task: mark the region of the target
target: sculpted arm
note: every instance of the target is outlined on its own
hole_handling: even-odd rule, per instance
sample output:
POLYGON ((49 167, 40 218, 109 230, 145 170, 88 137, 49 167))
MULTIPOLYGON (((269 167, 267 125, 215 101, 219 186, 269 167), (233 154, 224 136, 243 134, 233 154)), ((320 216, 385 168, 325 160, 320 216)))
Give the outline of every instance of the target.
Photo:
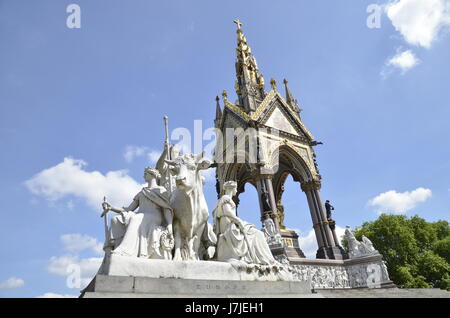
POLYGON ((238 226, 241 230, 243 229, 243 225, 241 219, 237 217, 235 211, 235 207, 229 202, 224 202, 223 207, 222 205, 223 215, 229 219, 238 226))
POLYGON ((121 208, 119 212, 125 212, 132 211, 136 210, 139 206, 139 201, 136 199, 134 199, 132 203, 127 207, 125 207, 121 208))
POLYGON ((102 217, 107 211, 112 211, 117 213, 121 213, 130 211, 134 211, 139 205, 139 201, 136 199, 134 199, 132 203, 127 207, 120 208, 116 207, 113 206, 106 202, 103 202, 102 207, 103 205, 104 212, 102 213, 102 217))

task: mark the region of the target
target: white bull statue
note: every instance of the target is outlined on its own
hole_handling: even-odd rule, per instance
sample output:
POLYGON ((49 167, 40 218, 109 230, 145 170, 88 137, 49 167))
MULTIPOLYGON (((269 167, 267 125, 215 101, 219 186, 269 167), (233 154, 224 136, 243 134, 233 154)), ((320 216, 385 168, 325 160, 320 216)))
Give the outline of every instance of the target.
POLYGON ((207 204, 204 196, 203 189, 204 177, 200 175, 200 170, 209 168, 211 162, 203 157, 203 153, 198 155, 186 154, 178 156, 172 160, 165 160, 175 181, 176 187, 171 196, 171 205, 174 212, 173 227, 175 246, 175 251, 173 260, 177 261, 184 260, 198 260, 212 258, 214 254, 214 247, 217 242, 217 238, 212 229, 212 226, 207 222, 209 216, 207 204))

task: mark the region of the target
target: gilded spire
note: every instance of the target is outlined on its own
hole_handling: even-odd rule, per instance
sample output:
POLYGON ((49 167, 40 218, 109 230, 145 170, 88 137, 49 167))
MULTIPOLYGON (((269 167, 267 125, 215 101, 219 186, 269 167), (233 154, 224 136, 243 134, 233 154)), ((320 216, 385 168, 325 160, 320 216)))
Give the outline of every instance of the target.
POLYGON ((256 60, 253 55, 251 49, 241 28, 242 24, 238 19, 233 21, 237 26, 237 45, 236 54, 237 58, 236 65, 236 70, 237 82, 235 86, 236 92, 239 98, 239 105, 247 112, 255 111, 259 103, 261 102, 265 95, 264 88, 264 79, 258 68, 256 60))

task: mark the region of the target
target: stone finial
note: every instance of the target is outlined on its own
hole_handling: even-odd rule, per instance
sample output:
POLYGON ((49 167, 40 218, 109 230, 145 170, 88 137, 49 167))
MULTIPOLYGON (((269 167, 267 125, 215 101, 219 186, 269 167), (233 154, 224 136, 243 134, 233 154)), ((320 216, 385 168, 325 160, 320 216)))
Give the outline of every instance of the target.
POLYGON ((226 100, 227 100, 228 95, 226 90, 223 90, 222 95, 223 99, 226 100))
POLYGON ((270 83, 273 90, 277 91, 276 80, 273 78, 271 78, 270 83))
POLYGON ((265 81, 264 82, 264 77, 261 73, 258 78, 259 83, 259 87, 260 89, 264 89, 265 81))
POLYGON ((216 116, 215 121, 217 124, 220 120, 222 116, 222 111, 220 106, 220 102, 218 101, 220 101, 219 96, 216 96, 215 101, 216 99, 216 116))

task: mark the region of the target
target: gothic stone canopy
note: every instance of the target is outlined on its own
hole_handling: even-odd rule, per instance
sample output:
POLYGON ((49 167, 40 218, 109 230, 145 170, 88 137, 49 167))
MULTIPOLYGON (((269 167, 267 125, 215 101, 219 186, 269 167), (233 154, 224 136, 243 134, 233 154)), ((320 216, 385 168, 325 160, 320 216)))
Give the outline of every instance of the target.
MULTIPOLYGON (((292 175, 293 179, 301 184, 301 190, 306 193, 319 247, 318 258, 342 258, 341 248, 325 217, 320 196, 321 178, 316 161, 316 157, 313 146, 319 144, 304 124, 300 115, 301 109, 289 88, 287 80, 283 80, 285 87, 285 98, 279 93, 275 79, 270 80, 271 90, 266 92, 264 78, 258 67, 254 56, 241 27, 241 23, 236 19, 237 28, 236 71, 235 91, 238 99, 233 103, 229 101, 227 92, 223 90, 223 110, 217 96, 216 101, 216 111, 215 126, 223 136, 218 136, 215 151, 218 196, 223 195, 223 186, 226 181, 235 180, 238 185, 238 193, 234 200, 239 203, 239 194, 243 192, 246 183, 250 183, 257 188, 262 221, 269 214, 279 230, 287 232, 284 222, 284 209, 282 203, 284 184, 288 175, 292 175), (249 135, 248 130, 256 131, 256 135, 249 135), (243 141, 243 146, 239 147, 238 143, 243 141), (256 152, 256 161, 253 156, 256 152)), ((298 256, 303 255, 299 249, 298 256)))

